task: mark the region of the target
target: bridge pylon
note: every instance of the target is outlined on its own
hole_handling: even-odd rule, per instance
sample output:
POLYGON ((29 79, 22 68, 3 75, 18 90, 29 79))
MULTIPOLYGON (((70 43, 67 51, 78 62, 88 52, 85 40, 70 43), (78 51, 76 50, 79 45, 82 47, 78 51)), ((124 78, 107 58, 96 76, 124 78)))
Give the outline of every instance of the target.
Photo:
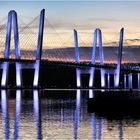
MULTIPOLYGON (((102 39, 102 34, 100 29, 96 29, 94 33, 93 45, 92 54, 92 58, 91 62, 92 64, 96 64, 96 53, 97 43, 98 41, 99 50, 100 60, 100 64, 103 65, 104 63, 104 56, 103 52, 102 39)), ((83 70, 77 68, 76 70, 77 82, 77 87, 81 87, 81 74, 85 73, 90 74, 89 83, 89 87, 93 87, 94 81, 94 77, 95 69, 94 67, 89 69, 83 70)), ((79 50, 78 41, 78 35, 76 30, 74 28, 74 38, 75 54, 75 62, 78 63, 80 62, 79 50)), ((105 77, 104 70, 101 69, 101 87, 104 88, 105 86, 105 77)))
MULTIPOLYGON (((34 75, 33 86, 38 86, 39 78, 40 63, 42 52, 43 37, 44 23, 45 13, 45 9, 43 9, 42 11, 41 9, 40 16, 39 30, 38 37, 38 42, 36 56, 36 60, 35 64, 31 65, 32 66, 27 66, 23 64, 19 63, 21 62, 16 62, 16 85, 17 87, 21 87, 22 85, 22 69, 25 68, 33 68, 35 71, 34 75)), ((5 46, 4 57, 5 59, 9 59, 10 54, 11 38, 11 32, 13 28, 14 33, 14 37, 15 53, 16 59, 20 60, 21 55, 20 54, 19 38, 18 25, 17 15, 16 11, 12 10, 8 13, 8 17, 6 33, 6 41, 5 46)), ((2 74, 1 85, 2 87, 6 87, 8 81, 9 63, 10 62, 3 62, 2 66, 2 74)))
MULTIPOLYGON (((91 62, 92 64, 96 64, 96 52, 97 44, 98 42, 99 52, 100 60, 100 64, 103 65, 104 63, 104 55, 103 50, 102 37, 102 33, 100 29, 98 28, 97 28, 94 33, 93 45, 92 54, 92 58, 91 62)), ((105 74, 103 69, 101 69, 100 74, 101 72, 100 76, 101 74, 101 87, 104 88, 106 86, 105 81, 105 74)), ((91 69, 90 79, 89 82, 89 86, 92 87, 93 87, 94 81, 94 74, 95 70, 94 67, 92 71, 91 69)))
POLYGON ((38 38, 38 42, 36 56, 36 61, 34 67, 35 70, 34 75, 33 86, 36 86, 34 87, 38 86, 39 82, 39 78, 40 66, 40 62, 42 54, 43 39, 44 24, 45 14, 45 9, 42 9, 40 13, 40 18, 39 29, 38 38))
MULTIPOLYGON (((112 71, 113 70, 106 70, 102 68, 100 69, 101 83, 101 88, 105 88, 106 87, 106 83, 105 74, 107 74, 108 78, 108 88, 110 88, 110 74, 113 74, 114 76, 114 87, 117 88, 119 87, 120 81, 121 66, 122 58, 123 40, 124 32, 124 28, 121 28, 120 33, 119 43, 118 54, 117 65, 116 69, 112 71)), ((95 65, 96 63, 96 53, 97 43, 99 48, 99 53, 100 65, 104 65, 104 55, 102 41, 102 33, 100 29, 98 27, 94 32, 93 45, 92 52, 92 56, 91 63, 95 65)), ((92 68, 84 70, 82 68, 82 70, 77 68, 76 70, 77 82, 77 87, 81 87, 81 75, 82 73, 86 73, 90 74, 89 83, 89 87, 93 87, 94 83, 94 79, 95 69, 93 66, 92 68)), ((77 32, 78 31, 74 30, 74 37, 75 55, 75 62, 77 63, 81 62, 80 61, 78 42, 78 37, 77 32)))
MULTIPOLYGON (((16 59, 20 59, 20 54, 19 39, 18 28, 17 13, 13 10, 11 10, 8 14, 7 28, 6 37, 5 49, 4 53, 4 57, 5 59, 9 59, 10 54, 11 38, 12 24, 13 26, 14 36, 15 52, 16 59)), ((3 62, 2 67, 2 73, 1 86, 5 87, 7 84, 8 78, 9 66, 9 62, 3 62)), ((17 86, 21 86, 22 83, 21 78, 22 80, 21 75, 21 64, 17 62, 16 63, 16 84, 17 86)))
POLYGON ((118 88, 120 83, 120 76, 121 68, 122 56, 123 42, 124 32, 124 28, 121 28, 120 33, 119 46, 118 51, 118 55, 117 66, 114 77, 114 84, 115 88, 118 88))

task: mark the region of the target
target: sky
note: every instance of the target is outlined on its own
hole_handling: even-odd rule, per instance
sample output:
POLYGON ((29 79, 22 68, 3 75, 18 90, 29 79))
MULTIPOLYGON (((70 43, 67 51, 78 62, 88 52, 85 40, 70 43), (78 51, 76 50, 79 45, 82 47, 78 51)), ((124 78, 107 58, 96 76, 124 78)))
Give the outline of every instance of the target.
MULTIPOLYGON (((30 22, 35 17, 39 15, 40 10, 44 8, 46 11, 46 21, 47 23, 45 27, 45 32, 49 34, 47 39, 43 42, 49 41, 47 42, 54 42, 61 42, 61 46, 65 44, 65 45, 70 44, 73 40, 73 29, 77 30, 79 34, 79 42, 87 44, 92 44, 93 37, 93 33, 96 28, 101 28, 103 36, 103 40, 104 44, 110 45, 114 45, 119 39, 119 30, 123 27, 125 28, 124 45, 140 45, 140 1, 0 1, 0 25, 2 24, 3 20, 8 14, 9 10, 13 9, 17 11, 19 19, 21 19, 26 23, 30 22)), ((38 21, 29 26, 34 30, 38 31, 37 27, 39 19, 38 17, 38 21), (36 26, 36 29, 33 27, 36 26)))

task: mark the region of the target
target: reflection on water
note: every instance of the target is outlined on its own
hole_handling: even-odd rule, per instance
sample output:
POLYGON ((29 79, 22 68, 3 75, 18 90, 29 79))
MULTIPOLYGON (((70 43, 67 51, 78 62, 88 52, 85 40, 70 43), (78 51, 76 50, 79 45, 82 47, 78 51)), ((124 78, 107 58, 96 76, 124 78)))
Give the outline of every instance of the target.
POLYGON ((7 91, 3 90, 1 92, 1 101, 2 115, 2 119, 4 122, 4 131, 5 139, 9 139, 10 128, 9 127, 9 116, 8 111, 9 113, 8 106, 7 97, 6 92, 7 91))
POLYGON ((39 94, 37 90, 34 90, 33 93, 33 97, 34 111, 34 115, 36 123, 37 135, 37 139, 42 139, 42 134, 41 119, 41 109, 40 105, 39 94))
POLYGON ((140 119, 138 118, 136 119, 127 117, 122 119, 118 119, 116 120, 112 118, 111 120, 101 116, 97 116, 96 113, 89 113, 87 109, 87 99, 93 97, 94 97, 94 91, 91 90, 87 91, 75 90, 77 91, 49 91, 41 90, 27 91, 19 90, 15 91, 5 90, 1 90, 1 94, 0 123, 0 139, 90 139, 96 140, 109 139, 120 139, 118 140, 127 139, 140 139, 140 135, 139 131, 140 125, 140 119))
POLYGON ((19 130, 20 125, 19 127, 20 122, 20 118, 21 106, 21 90, 17 90, 16 93, 16 107, 14 108, 16 108, 15 112, 15 116, 14 127, 14 139, 17 139, 19 135, 18 136, 19 130))

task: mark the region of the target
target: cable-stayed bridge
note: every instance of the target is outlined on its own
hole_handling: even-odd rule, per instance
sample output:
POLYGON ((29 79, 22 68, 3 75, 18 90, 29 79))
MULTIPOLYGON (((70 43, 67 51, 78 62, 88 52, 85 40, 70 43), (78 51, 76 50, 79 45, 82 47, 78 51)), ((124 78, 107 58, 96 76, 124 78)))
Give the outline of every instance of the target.
MULTIPOLYGON (((42 55, 42 59, 47 59, 61 61, 61 60, 66 61, 71 61, 75 62, 75 56, 74 47, 73 34, 72 30, 68 31, 63 31, 55 28, 55 25, 54 25, 48 21, 47 16, 44 19, 44 27, 42 55), (65 53, 65 55, 62 54, 65 53), (71 53, 70 55, 68 54, 71 53)), ((18 15, 18 23, 19 37, 20 43, 19 41, 21 55, 21 59, 34 59, 35 61, 36 53, 38 36, 39 18, 39 14, 38 16, 33 18, 31 17, 27 17, 22 15, 18 15)), ((80 61, 87 61, 85 60, 91 61, 91 51, 93 44, 93 32, 84 31, 78 30, 78 41, 80 57, 80 61), (87 49, 89 48, 90 50, 87 49)), ((110 44, 105 43, 108 41, 105 34, 102 34, 104 50, 104 57, 105 63, 116 63, 117 57, 117 52, 119 40, 119 35, 117 31, 116 33, 115 40, 110 44), (109 50, 107 46, 111 46, 109 48, 109 50), (109 56, 108 54, 108 50, 110 54, 109 56)), ((4 58, 5 41, 6 33, 7 21, 7 17, 4 17, 4 18, 0 20, 0 41, 1 45, 0 54, 0 58, 4 58)), ((139 60, 135 57, 139 56, 134 54, 137 53, 137 49, 133 54, 133 48, 129 47, 130 48, 123 47, 123 52, 122 63, 127 63, 129 62, 138 63, 139 60), (129 56, 135 56, 130 58, 129 56)), ((9 58, 15 58, 14 49, 14 34, 11 34, 11 45, 10 49, 11 49, 9 58)), ((124 44, 126 47, 127 43, 126 40, 124 40, 124 44)), ((98 56, 98 52, 97 53, 97 61, 99 61, 98 56)))
POLYGON ((124 75, 124 88, 132 88, 133 74, 132 69, 137 75, 138 88, 140 88, 140 83, 139 64, 138 56, 135 56, 134 52, 130 47, 123 49, 124 27, 120 31, 120 35, 118 43, 114 42, 119 46, 114 48, 108 47, 103 48, 102 33, 98 27, 93 34, 91 34, 85 39, 79 35, 75 29, 73 36, 69 36, 68 39, 64 39, 55 29, 45 17, 45 10, 43 9, 40 13, 40 15, 32 19, 29 23, 25 23, 19 16, 18 17, 16 11, 12 10, 8 13, 8 19, 5 25, 6 18, 3 19, 1 24, 0 29, 1 50, 0 57, 5 59, 4 60, 1 65, 2 73, 1 84, 2 88, 7 86, 10 59, 14 59, 15 63, 16 77, 16 86, 21 88, 22 84, 22 69, 34 69, 34 73, 33 86, 36 87, 39 85, 39 77, 41 61, 44 60, 48 61, 65 62, 65 66, 66 65, 72 62, 76 69, 77 83, 77 88, 81 87, 81 74, 90 74, 89 83, 90 88, 94 87, 94 80, 95 70, 100 70, 100 74, 101 88, 110 88, 110 75, 113 75, 114 79, 114 88, 119 88, 120 82, 120 75, 122 71, 124 75), (26 65, 19 60, 23 59, 32 60, 36 61, 32 64, 26 65), (125 73, 122 69, 130 70, 130 72, 125 73), (78 67, 82 63, 83 68, 82 69, 78 67), (37 22, 40 17, 40 23, 37 22), (123 63, 127 63, 127 64, 120 65, 123 63), (90 47, 84 47, 86 46, 92 46, 90 47), (85 67, 89 65, 91 67, 85 67), (46 27, 49 26, 49 28, 46 27), (133 63, 133 64, 128 63, 133 63))

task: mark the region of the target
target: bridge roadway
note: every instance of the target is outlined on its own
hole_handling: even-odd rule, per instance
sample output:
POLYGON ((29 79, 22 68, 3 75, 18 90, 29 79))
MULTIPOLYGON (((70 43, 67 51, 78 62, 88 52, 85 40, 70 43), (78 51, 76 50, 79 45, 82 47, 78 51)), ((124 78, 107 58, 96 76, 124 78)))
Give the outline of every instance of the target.
MULTIPOLYGON (((78 63, 74 62, 70 62, 54 61, 42 60, 40 61, 42 66, 46 64, 51 64, 57 66, 55 67, 60 67, 62 66, 67 67, 71 67, 83 69, 95 68, 96 70, 100 70, 102 68, 104 70, 115 70, 117 66, 117 64, 108 64, 106 63, 102 65, 99 63, 93 64, 90 62, 80 62, 78 63)), ((0 64, 2 64, 4 62, 8 62, 10 64, 16 64, 14 63, 18 62, 22 64, 22 68, 25 69, 29 69, 34 67, 34 64, 36 60, 19 59, 8 59, 0 58, 0 64)), ((121 64, 121 73, 127 74, 132 73, 139 73, 140 71, 139 67, 135 67, 135 64, 129 64, 125 63, 127 64, 121 64)))

